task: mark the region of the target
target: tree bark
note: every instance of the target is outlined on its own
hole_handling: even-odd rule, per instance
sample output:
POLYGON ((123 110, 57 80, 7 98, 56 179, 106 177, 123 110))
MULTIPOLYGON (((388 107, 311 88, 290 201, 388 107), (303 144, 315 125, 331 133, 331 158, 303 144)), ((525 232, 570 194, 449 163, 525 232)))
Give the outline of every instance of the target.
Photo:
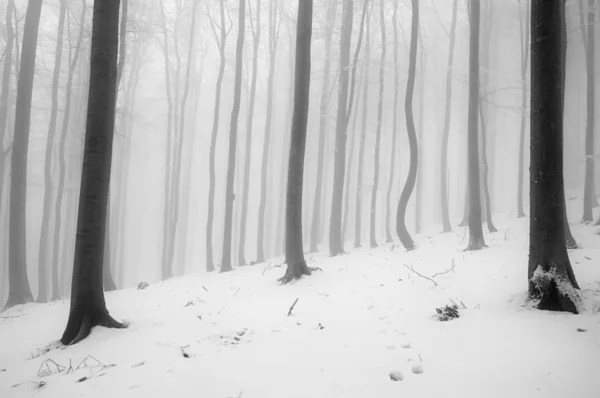
POLYGON ((527 68, 529 61, 530 35, 529 16, 528 14, 529 6, 527 2, 523 8, 519 0, 520 12, 519 18, 521 38, 521 72, 522 88, 521 119, 519 145, 519 161, 518 180, 517 217, 521 218, 525 217, 523 204, 524 170, 524 150, 527 113, 526 115, 527 101, 527 68), (526 10, 523 18, 523 9, 526 10), (522 24, 525 19, 525 26, 522 24))
POLYGON ((380 152, 381 136, 383 113, 385 74, 386 50, 386 28, 384 12, 384 1, 380 0, 380 8, 381 42, 382 49, 380 61, 379 84, 378 120, 377 120, 374 165, 374 179, 371 196, 370 223, 370 244, 371 248, 377 247, 376 226, 377 192, 379 188, 379 174, 380 152))
POLYGON ((410 149, 410 165, 407 180, 401 194, 398 206, 396 222, 397 233, 401 242, 407 251, 415 249, 415 244, 406 227, 405 219, 408 202, 415 186, 418 168, 418 146, 413 111, 413 99, 415 82, 417 51, 417 43, 419 32, 419 0, 412 0, 412 14, 409 67, 405 104, 406 123, 410 149))
POLYGON ((564 16, 564 1, 556 2, 534 0, 531 10, 531 150, 530 184, 531 196, 530 227, 530 247, 528 271, 529 297, 538 302, 539 309, 578 313, 578 286, 573 273, 565 244, 563 203, 564 199, 563 158, 563 123, 562 76, 564 64, 561 59, 562 35, 565 26, 561 21, 564 16))
POLYGON ((582 33, 588 38, 584 42, 586 64, 587 82, 587 91, 586 95, 587 99, 585 147, 585 153, 586 159, 583 210, 582 222, 593 222, 593 209, 597 204, 596 199, 594 171, 594 140, 595 118, 595 32, 594 26, 596 22, 595 15, 595 0, 588 0, 588 8, 587 12, 588 16, 587 31, 587 35, 583 32, 585 28, 582 25, 582 33))
POLYGON ((93 20, 89 99, 80 196, 70 312, 68 322, 60 342, 66 345, 75 344, 89 335, 91 328, 98 325, 107 327, 120 328, 125 327, 110 316, 106 307, 102 285, 102 274, 110 178, 116 98, 119 0, 95 0, 93 20))
POLYGON ((296 53, 294 103, 294 108, 292 120, 291 139, 288 173, 288 179, 286 205, 286 256, 287 269, 281 281, 287 283, 302 276, 311 274, 304 258, 302 234, 302 199, 305 149, 309 102, 310 86, 312 22, 313 0, 304 0, 299 2, 296 41, 296 53))
POLYGON ((9 225, 9 294, 5 308, 33 301, 27 274, 26 243, 26 216, 27 164, 31 114, 31 107, 39 25, 42 1, 29 1, 26 13, 22 45, 23 49, 20 64, 16 103, 14 135, 11 163, 11 179, 9 225))
POLYGON ((481 199, 479 159, 478 121, 479 99, 479 56, 480 22, 480 0, 471 0, 470 7, 470 41, 469 46, 470 50, 469 97, 468 120, 468 175, 469 197, 469 243, 466 250, 480 250, 486 246, 483 235, 481 209, 481 199))

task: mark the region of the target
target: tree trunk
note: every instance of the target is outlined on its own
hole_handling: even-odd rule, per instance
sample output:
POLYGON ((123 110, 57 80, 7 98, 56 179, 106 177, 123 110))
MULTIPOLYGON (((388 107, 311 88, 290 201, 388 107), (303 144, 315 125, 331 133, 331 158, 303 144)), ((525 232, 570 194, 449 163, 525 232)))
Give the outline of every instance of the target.
POLYGON ((29 1, 25 19, 23 39, 23 49, 21 57, 17 92, 13 146, 11 161, 11 179, 9 225, 9 294, 5 308, 33 301, 27 274, 26 245, 26 218, 27 164, 30 127, 32 97, 38 34, 40 17, 42 5, 42 1, 29 1))
POLYGON ((320 241, 320 235, 321 201, 323 194, 324 161, 326 149, 325 145, 326 131, 328 129, 329 111, 329 92, 330 80, 331 58, 331 45, 337 10, 337 1, 330 1, 328 8, 326 19, 326 26, 324 38, 325 42, 325 55, 323 79, 320 102, 320 106, 319 145, 317 159, 317 170, 316 183, 314 195, 310 240, 310 252, 317 252, 320 241))
POLYGON ((529 61, 530 32, 529 21, 530 21, 528 13, 529 6, 526 2, 525 7, 521 7, 521 1, 519 1, 520 11, 519 19, 521 36, 521 73, 522 87, 521 118, 519 145, 519 161, 518 180, 517 217, 521 218, 525 217, 523 204, 524 168, 524 152, 526 125, 527 113, 526 115, 527 101, 527 68, 529 61), (523 18, 523 9, 525 9, 525 14, 523 18), (522 24, 525 19, 525 26, 522 24))
POLYGON ((240 109, 243 60, 243 50, 245 30, 245 8, 246 0, 239 0, 239 19, 237 43, 236 54, 236 64, 234 94, 234 99, 230 125, 229 150, 229 154, 226 184, 225 209, 225 219, 222 262, 220 272, 232 271, 231 256, 232 223, 234 196, 234 185, 238 124, 240 109))
POLYGON ((50 244, 50 222, 53 192, 52 175, 52 154, 54 146, 54 139, 56 131, 58 107, 58 95, 62 62, 63 40, 66 10, 66 0, 61 0, 58 23, 57 37, 51 96, 51 108, 48 133, 47 137, 45 153, 44 179, 45 183, 43 209, 40 238, 38 256, 38 290, 37 303, 44 303, 48 301, 48 284, 47 271, 49 267, 50 253, 49 254, 50 244))
POLYGON ((416 70, 417 50, 417 43, 419 32, 419 0, 412 0, 412 17, 411 30, 410 53, 407 90, 406 88, 405 111, 407 128, 410 150, 410 165, 407 180, 401 194, 398 206, 396 224, 397 233, 401 242, 407 251, 415 249, 415 244, 406 227, 405 219, 408 202, 415 186, 418 168, 418 146, 413 111, 413 100, 416 70))
POLYGON ((248 213, 248 204, 250 176, 252 136, 255 103, 258 67, 258 53, 260 44, 261 26, 261 21, 260 17, 261 11, 261 0, 257 0, 256 21, 256 28, 252 24, 253 44, 252 77, 250 92, 250 100, 248 110, 246 130, 247 138, 246 137, 245 159, 243 185, 243 191, 239 245, 238 251, 239 265, 247 265, 245 253, 246 239, 246 229, 248 213))
POLYGON ((362 214, 362 183, 364 171, 363 168, 365 143, 366 139, 367 127, 368 107, 369 103, 368 99, 371 56, 371 12, 369 9, 369 14, 367 19, 365 51, 363 92, 362 97, 363 102, 362 107, 362 114, 360 140, 357 173, 356 193, 355 200, 355 221, 354 248, 361 248, 362 214))
MULTIPOLYGON (((588 0, 588 6, 587 41, 584 46, 586 55, 587 89, 587 111, 585 143, 585 152, 586 158, 583 211, 582 222, 593 222, 593 209, 597 204, 594 183, 594 139, 595 117, 595 31, 594 26, 596 22, 595 17, 595 0, 588 0)), ((582 25, 582 33, 585 28, 582 25)))
POLYGON ((260 199, 258 213, 257 259, 257 263, 265 262, 264 237, 265 215, 267 200, 267 173, 269 157, 270 138, 272 126, 272 119, 273 95, 277 46, 279 34, 279 25, 277 25, 277 18, 276 5, 274 0, 270 0, 269 9, 269 67, 267 89, 267 102, 265 128, 263 146, 261 169, 260 199))
POLYGON ((469 51, 470 59, 468 124, 468 175, 469 197, 469 243, 466 250, 480 250, 486 246, 483 235, 481 209, 481 199, 479 159, 478 121, 479 99, 479 54, 480 22, 480 4, 479 0, 471 0, 470 7, 470 36, 469 51))
POLYGON ((286 209, 286 256, 287 269, 281 281, 287 283, 304 275, 310 275, 311 273, 307 266, 303 252, 302 227, 302 199, 305 149, 309 102, 310 87, 312 23, 313 1, 309 0, 299 1, 296 41, 296 53, 294 103, 294 108, 292 121, 290 154, 289 158, 286 209))
POLYGON ((531 299, 537 300, 539 309, 578 313, 578 286, 572 270, 565 244, 563 203, 564 199, 563 152, 562 69, 565 65, 561 60, 561 31, 566 27, 561 21, 564 16, 564 2, 550 2, 539 0, 533 0, 531 11, 531 152, 530 182, 531 198, 530 225, 530 247, 528 273, 529 295, 531 299))
POLYGON ((380 151, 383 111, 385 75, 386 47, 386 28, 384 12, 384 1, 380 0, 380 6, 381 44, 382 48, 380 61, 379 84, 379 92, 378 115, 376 131, 376 138, 374 164, 374 178, 371 196, 370 223, 370 244, 371 248, 377 247, 376 224, 377 192, 379 188, 379 173, 380 151))
MULTIPOLYGON (((419 56, 419 73, 419 95, 418 118, 418 142, 422 142, 423 133, 424 99, 424 89, 425 85, 424 82, 426 70, 426 64, 425 49, 423 45, 422 37, 419 34, 418 41, 421 50, 419 56)), ((417 167, 417 176, 415 190, 415 233, 417 234, 421 232, 422 224, 422 167, 423 162, 420 160, 417 167)), ((422 144, 418 148, 418 158, 422 160, 422 144)))
POLYGON ((81 185, 71 300, 69 318, 61 342, 66 345, 75 344, 89 335, 91 328, 97 325, 120 328, 125 327, 113 319, 107 311, 102 286, 102 272, 110 179, 116 96, 119 0, 95 0, 94 7, 91 54, 90 83, 83 168, 81 185))

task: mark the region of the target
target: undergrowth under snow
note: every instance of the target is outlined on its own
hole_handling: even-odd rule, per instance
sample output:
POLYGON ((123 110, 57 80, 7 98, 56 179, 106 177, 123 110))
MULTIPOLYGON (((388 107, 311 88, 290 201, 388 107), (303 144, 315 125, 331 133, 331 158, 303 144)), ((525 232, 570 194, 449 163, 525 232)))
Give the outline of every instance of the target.
POLYGON ((115 318, 131 322, 126 330, 95 329, 89 338, 70 348, 56 344, 66 323, 69 301, 19 306, 0 315, 0 397, 200 397, 204 398, 431 397, 491 398, 496 397, 563 397, 594 398, 600 396, 600 259, 600 238, 595 227, 573 225, 573 233, 583 248, 569 253, 582 292, 581 315, 537 311, 524 301, 527 287, 527 220, 496 220, 500 231, 485 238, 490 247, 479 252, 463 252, 466 242, 463 230, 441 236, 435 231, 417 236, 418 249, 408 253, 397 246, 386 245, 375 249, 352 250, 345 256, 330 258, 324 254, 308 255, 309 266, 320 268, 312 276, 285 287, 276 282, 285 268, 263 264, 238 269, 229 274, 191 275, 148 286, 144 290, 130 289, 106 294, 108 309, 115 318), (441 323, 435 309, 449 305, 457 305, 459 317, 441 323))

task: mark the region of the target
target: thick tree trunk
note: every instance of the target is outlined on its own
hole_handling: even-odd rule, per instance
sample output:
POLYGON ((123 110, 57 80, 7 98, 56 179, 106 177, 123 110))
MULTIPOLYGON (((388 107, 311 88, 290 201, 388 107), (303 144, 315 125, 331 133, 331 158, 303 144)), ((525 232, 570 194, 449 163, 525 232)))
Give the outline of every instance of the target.
POLYGON ((329 235, 329 249, 332 256, 340 255, 344 253, 343 240, 341 234, 342 212, 345 170, 346 135, 347 129, 348 107, 348 90, 350 59, 350 52, 353 17, 353 0, 344 1, 344 7, 340 47, 340 77, 336 126, 335 160, 334 169, 333 189, 329 235))
POLYGON ((377 247, 376 226, 377 192, 379 188, 379 172, 381 135, 383 115, 384 90, 385 78, 386 44, 386 28, 384 10, 384 1, 380 0, 380 8, 381 42, 382 49, 380 61, 379 84, 379 91, 378 114, 376 132, 376 137, 374 163, 374 178, 371 196, 370 221, 370 244, 371 248, 377 247))
POLYGON ((267 102, 265 128, 263 143, 263 149, 261 167, 260 199, 258 213, 257 259, 259 263, 265 261, 264 238, 265 217, 267 200, 267 175, 269 156, 270 140, 272 126, 274 77, 275 77, 276 58, 277 46, 279 35, 279 26, 277 20, 276 6, 274 0, 270 0, 269 9, 269 67, 267 89, 267 102))
POLYGON ((91 328, 98 325, 119 328, 124 327, 110 316, 106 308, 102 283, 102 272, 110 179, 116 95, 119 0, 95 0, 93 21, 89 99, 79 209, 70 312, 68 322, 61 341, 65 345, 77 343, 89 335, 91 328))
POLYGON ((296 42, 296 54, 294 102, 294 109, 292 121, 291 141, 288 172, 286 220, 286 256, 287 269, 285 275, 281 278, 282 283, 287 283, 304 275, 310 275, 310 271, 307 267, 303 252, 302 227, 302 199, 305 150, 310 88, 312 19, 313 0, 304 0, 299 3, 296 42))
POLYGON ((215 270, 212 251, 212 243, 215 195, 215 157, 217 140, 217 136, 219 129, 220 114, 221 92, 226 60, 225 55, 225 51, 226 41, 228 33, 226 29, 225 9, 224 0, 220 0, 220 37, 216 37, 220 55, 220 62, 218 75, 216 83, 216 88, 213 117, 213 123, 211 135, 211 139, 209 159, 209 194, 207 220, 206 235, 206 271, 211 272, 215 270))
POLYGON ((246 0, 239 0, 239 19, 236 56, 235 83, 234 90, 234 99, 230 125, 229 148, 229 155, 226 182, 225 209, 225 220, 223 244, 222 262, 220 272, 232 271, 231 254, 232 224, 234 196, 234 184, 236 157, 237 137, 238 123, 240 110, 243 60, 243 50, 245 31, 245 12, 246 0))
POLYGON ((313 202, 313 207, 310 240, 310 252, 317 252, 320 241, 321 202, 323 194, 324 161, 326 149, 325 145, 326 131, 328 127, 329 115, 329 93, 331 61, 331 45, 337 10, 337 1, 331 1, 328 6, 326 21, 326 26, 324 38, 325 42, 325 55, 323 80, 321 92, 320 104, 319 145, 317 159, 317 170, 316 183, 313 202))
POLYGON ((406 121, 410 150, 410 165, 407 180, 401 194, 398 206, 396 221, 396 229, 400 240, 406 250, 414 250, 415 244, 406 227, 406 223, 405 219, 408 202, 415 186, 418 168, 418 147, 413 110, 413 100, 416 70, 417 52, 417 43, 419 32, 419 0, 412 0, 412 15, 408 82, 406 91, 405 106, 406 121))
MULTIPOLYGON (((597 71, 595 69, 595 30, 594 25, 596 24, 595 13, 596 0, 588 0, 588 4, 587 43, 585 47, 586 51, 587 93, 587 110, 585 144, 585 151, 586 159, 583 210, 582 222, 593 222, 593 209, 597 204, 594 183, 595 179, 594 174, 594 140, 595 118, 595 74, 597 71)), ((582 30, 586 28, 582 26, 582 30)))
POLYGON ((466 250, 480 250, 486 246, 484 241, 482 223, 479 159, 478 122, 479 98, 479 56, 480 22, 480 0, 471 0, 470 7, 470 41, 469 46, 470 50, 469 97, 468 120, 468 152, 469 206, 469 243, 466 250))
POLYGON ((246 239, 246 229, 248 213, 248 203, 250 179, 251 149, 255 102, 258 70, 258 53, 260 44, 261 28, 261 21, 260 17, 261 11, 261 0, 257 0, 256 21, 256 25, 252 24, 253 44, 252 75, 246 129, 246 137, 245 159, 243 183, 243 193, 240 226, 240 233, 238 255, 239 265, 247 265, 245 253, 246 239))
POLYGON ((63 43, 66 9, 66 0, 61 0, 58 23, 56 48, 51 95, 51 108, 45 153, 44 178, 45 184, 42 219, 38 255, 38 290, 37 303, 44 303, 48 301, 48 283, 47 272, 51 258, 49 251, 50 247, 50 227, 51 211, 53 195, 52 172, 52 156, 54 145, 54 139, 56 131, 58 108, 58 95, 62 62, 63 43))
POLYGON ((521 36, 521 69, 522 91, 521 114, 521 119, 519 145, 519 159, 518 180, 517 217, 521 218, 525 217, 523 204, 524 172, 524 163, 525 141, 526 126, 527 114, 526 115, 528 93, 527 92, 527 67, 529 62, 530 44, 529 8, 529 4, 526 2, 524 8, 519 1, 520 11, 519 19, 521 36), (522 15, 525 9, 525 16, 522 15), (522 24, 524 19, 525 25, 522 24))
POLYGON ((452 109, 452 82, 454 59, 454 55, 456 32, 456 28, 458 0, 454 0, 453 5, 452 20, 449 40, 450 39, 448 59, 446 74, 446 89, 445 112, 443 132, 440 173, 440 179, 441 207, 442 215, 443 233, 447 233, 452 231, 452 227, 449 214, 448 191, 448 146, 450 129, 450 125, 452 109))
POLYGON ((23 38, 23 49, 20 64, 16 104, 14 135, 11 163, 11 182, 9 220, 9 294, 6 307, 27 303, 33 299, 29 284, 27 273, 26 246, 26 218, 27 164, 30 127, 32 97, 39 23, 42 5, 42 1, 30 1, 27 8, 23 38))
POLYGON ((565 245, 563 204, 564 200, 563 157, 563 124, 561 70, 565 65, 561 60, 561 31, 566 27, 561 21, 564 16, 564 1, 554 2, 534 0, 532 4, 531 31, 531 147, 530 185, 531 195, 530 228, 530 249, 528 271, 529 297, 538 301, 538 309, 578 313, 578 286, 574 276, 565 245))

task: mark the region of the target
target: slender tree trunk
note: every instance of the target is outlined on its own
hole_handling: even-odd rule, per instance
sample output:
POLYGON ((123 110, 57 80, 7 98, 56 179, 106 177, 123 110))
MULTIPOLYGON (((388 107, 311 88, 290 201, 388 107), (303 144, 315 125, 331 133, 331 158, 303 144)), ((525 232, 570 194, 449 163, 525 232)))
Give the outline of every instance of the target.
POLYGON ((26 202, 28 145, 29 141, 32 97, 39 24, 42 5, 42 1, 30 1, 27 8, 23 38, 23 49, 20 64, 16 104, 14 135, 11 163, 11 179, 9 225, 9 294, 5 308, 33 301, 27 274, 26 245, 26 202))
POLYGON ((70 312, 68 322, 60 342, 66 345, 77 343, 89 335, 91 328, 98 325, 107 327, 120 328, 125 327, 110 316, 106 307, 102 285, 102 274, 110 179, 116 96, 119 0, 95 0, 93 21, 89 99, 79 209, 70 312))
POLYGON ((321 91, 320 108, 319 145, 317 159, 317 170, 316 183, 314 195, 310 240, 310 252, 317 252, 320 241, 320 235, 321 201, 323 194, 324 161, 326 149, 325 144, 326 133, 329 123, 329 93, 331 61, 331 45, 337 10, 337 1, 330 1, 328 7, 326 22, 326 26, 324 38, 325 42, 325 54, 323 82, 321 91))
MULTIPOLYGON (((583 211, 582 222, 593 222, 593 209, 597 204, 594 183, 594 140, 595 118, 595 74, 597 71, 595 69, 595 27, 596 22, 595 15, 596 0, 588 0, 587 44, 585 46, 586 52, 587 92, 587 101, 585 147, 586 160, 583 211)), ((582 30, 586 28, 582 27, 582 30)))
POLYGON ((521 218, 525 217, 523 204, 524 164, 524 150, 527 113, 526 115, 527 101, 527 68, 529 61, 529 46, 530 42, 529 37, 530 33, 529 22, 529 16, 528 14, 529 6, 526 2, 525 7, 521 6, 521 0, 519 1, 520 9, 519 19, 521 36, 521 72, 522 88, 521 119, 519 146, 519 161, 518 180, 517 217, 521 218), (525 8, 525 16, 522 15, 525 8), (525 19, 525 26, 522 24, 525 19))
POLYGON ((245 30, 245 14, 246 0, 239 0, 239 19, 237 43, 236 54, 236 62, 234 96, 233 108, 231 116, 229 146, 229 154, 226 185, 225 208, 225 220, 222 262, 220 272, 232 271, 231 255, 232 223, 234 196, 234 185, 238 124, 240 109, 243 60, 243 50, 245 30))
MULTIPOLYGON (((424 96, 424 89, 425 85, 424 82, 426 70, 426 62, 425 51, 420 34, 418 40, 421 50, 419 56, 419 67, 420 71, 419 76, 420 77, 419 86, 418 126, 418 142, 422 142, 423 132, 423 127, 424 107, 425 103, 424 96)), ((418 164, 416 184, 415 189, 415 233, 420 233, 422 225, 422 164, 422 160, 418 164)), ((418 155, 419 159, 422 159, 422 146, 421 144, 418 149, 418 155)))
POLYGON ((401 242, 407 251, 415 249, 415 244, 406 227, 405 219, 408 202, 415 186, 418 168, 418 146, 415 128, 413 110, 413 98, 415 82, 417 51, 417 43, 419 32, 419 0, 412 0, 412 14, 411 33, 408 81, 406 92, 405 107, 406 120, 410 149, 410 165, 407 180, 401 194, 398 206, 396 223, 397 233, 401 242))
POLYGON ((371 197, 370 222, 370 246, 373 248, 378 246, 376 234, 376 220, 377 198, 377 192, 379 188, 379 174, 380 152, 381 135, 383 114, 384 91, 385 77, 386 45, 386 28, 384 12, 384 1, 380 0, 380 6, 381 44, 382 48, 380 61, 379 84, 379 92, 378 115, 376 131, 376 138, 374 162, 374 178, 371 197))
POLYGON ((529 295, 532 299, 537 300, 539 309, 562 311, 578 313, 578 295, 575 289, 579 288, 574 276, 565 245, 563 203, 564 197, 563 162, 563 124, 561 70, 565 65, 561 60, 561 36, 561 31, 566 27, 561 21, 564 16, 564 2, 550 2, 539 0, 533 0, 531 11, 531 96, 531 158, 530 179, 531 201, 530 224, 530 247, 528 273, 529 295))
POLYGON ((53 193, 52 174, 52 156, 54 145, 54 139, 56 131, 58 108, 58 95, 62 62, 63 43, 66 9, 66 0, 60 0, 60 7, 57 32, 57 37, 51 95, 51 110, 46 144, 45 155, 44 178, 45 184, 42 219, 38 255, 38 290, 37 303, 44 303, 48 301, 48 284, 47 271, 49 268, 49 261, 51 258, 49 251, 50 247, 50 224, 53 193))
POLYGON ((470 7, 470 41, 469 45, 470 51, 469 98, 468 121, 468 151, 469 205, 469 243, 466 250, 479 250, 486 246, 484 241, 481 216, 481 197, 479 163, 478 117, 479 101, 479 54, 480 22, 480 4, 479 0, 471 0, 470 7))
POLYGON ((294 102, 294 109, 292 121, 291 144, 288 171, 288 177, 286 219, 286 256, 287 269, 285 275, 281 278, 282 283, 287 283, 304 275, 310 275, 310 271, 307 267, 303 252, 302 227, 302 199, 305 150, 310 88, 312 19, 313 0, 304 0, 299 3, 296 42, 296 54, 294 102))
POLYGON ((248 110, 246 129, 247 139, 246 137, 245 159, 243 185, 243 192, 240 228, 240 233, 238 253, 239 265, 247 265, 245 253, 246 239, 246 229, 248 213, 248 204, 250 176, 252 137, 257 80, 258 68, 258 53, 260 44, 261 26, 261 21, 260 17, 261 11, 261 0, 257 0, 256 21, 256 25, 252 25, 253 43, 252 78, 250 92, 250 98, 248 110))
POLYGON ((261 169, 260 199, 258 213, 257 259, 257 263, 265 262, 264 239, 265 216, 267 200, 267 175, 269 156, 270 138, 272 126, 272 117, 274 80, 275 74, 277 45, 279 33, 279 27, 277 24, 277 18, 276 5, 274 0, 270 0, 269 7, 269 67, 267 89, 267 105, 261 169))
POLYGON ((371 11, 370 11, 367 19, 365 52, 364 73, 363 92, 362 97, 363 101, 360 140, 357 173, 357 177, 355 203, 355 219, 354 248, 361 248, 362 214, 362 183, 364 172, 363 168, 364 158, 364 153, 367 129, 368 107, 369 103, 368 98, 371 57, 371 11))
POLYGON ((344 1, 344 7, 340 48, 340 80, 336 126, 336 134, 334 176, 329 236, 329 244, 330 254, 333 256, 344 254, 343 241, 341 234, 342 212, 345 169, 346 136, 348 112, 348 89, 350 58, 350 51, 353 17, 353 0, 344 1))

